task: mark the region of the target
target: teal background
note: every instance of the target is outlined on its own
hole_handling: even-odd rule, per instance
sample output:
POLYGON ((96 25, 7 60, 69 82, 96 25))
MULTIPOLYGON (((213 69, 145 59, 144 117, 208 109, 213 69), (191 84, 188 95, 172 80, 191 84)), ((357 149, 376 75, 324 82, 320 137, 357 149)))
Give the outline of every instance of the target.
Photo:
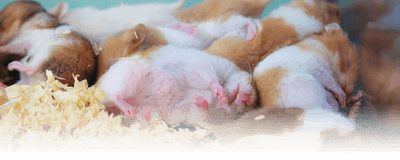
MULTIPOLYGON (((169 3, 179 1, 177 0, 36 0, 40 3, 41 3, 44 8, 48 9, 53 7, 58 4, 58 3, 63 1, 68 3, 70 9, 78 8, 88 6, 93 6, 100 9, 104 9, 112 6, 116 6, 121 4, 122 1, 125 4, 137 4, 153 2, 162 2, 169 3)), ((284 4, 291 2, 291 0, 274 0, 274 1, 270 3, 264 11, 262 15, 262 17, 267 16, 270 11, 284 4)), ((187 8, 194 5, 202 2, 204 0, 186 0, 184 8, 187 8)), ((0 8, 2 9, 8 4, 14 1, 15 0, 0 0, 0 8)))

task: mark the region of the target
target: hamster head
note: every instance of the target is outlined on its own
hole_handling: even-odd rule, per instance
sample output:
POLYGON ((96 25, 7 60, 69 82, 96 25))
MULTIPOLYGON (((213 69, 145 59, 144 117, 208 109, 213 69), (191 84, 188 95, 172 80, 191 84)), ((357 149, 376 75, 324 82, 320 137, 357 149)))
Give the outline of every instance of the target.
POLYGON ((319 35, 315 35, 316 39, 317 39, 324 43, 327 48, 331 51, 334 63, 335 67, 331 68, 334 74, 334 76, 339 83, 341 87, 347 95, 350 95, 353 91, 359 76, 359 66, 358 55, 355 46, 349 41, 348 36, 341 28, 338 23, 332 23, 325 26, 325 30, 319 35))
POLYGON ((25 21, 29 19, 37 13, 38 13, 44 10, 41 5, 37 2, 33 1, 16 1, 6 6, 0 13, 0 45, 3 45, 11 41, 19 32, 22 25, 25 21))
POLYGON ((131 55, 132 54, 140 49, 140 47, 146 38, 149 31, 147 27, 142 24, 138 24, 137 26, 119 34, 117 34, 105 40, 101 45, 102 50, 98 56, 98 77, 105 73, 111 65, 115 63, 119 58, 131 55))
POLYGON ((315 18, 321 22, 325 25, 332 23, 336 23, 341 24, 341 13, 340 9, 337 5, 321 0, 296 0, 291 3, 291 4, 287 5, 294 8, 299 8, 301 9, 308 15, 315 18))
POLYGON ((235 73, 228 78, 224 86, 224 88, 227 94, 228 98, 228 104, 234 106, 239 107, 238 109, 240 110, 254 106, 258 99, 257 93, 255 88, 254 85, 254 79, 248 72, 242 71, 235 73))

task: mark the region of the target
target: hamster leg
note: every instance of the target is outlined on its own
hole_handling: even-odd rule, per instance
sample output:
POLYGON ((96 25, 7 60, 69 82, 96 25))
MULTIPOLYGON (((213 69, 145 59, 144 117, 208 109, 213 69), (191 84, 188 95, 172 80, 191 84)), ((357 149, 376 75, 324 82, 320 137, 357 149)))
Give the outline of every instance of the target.
POLYGON ((26 74, 30 76, 32 75, 35 70, 36 72, 37 66, 26 66, 18 61, 14 61, 12 62, 8 65, 8 69, 11 71, 13 71, 15 69, 21 72, 25 72, 26 74))
POLYGON ((219 99, 219 103, 222 104, 226 104, 227 102, 227 96, 222 86, 214 79, 213 78, 210 82, 209 80, 209 85, 213 92, 215 97, 217 97, 219 99))
POLYGON ((244 103, 250 104, 251 96, 251 94, 245 93, 243 94, 242 95, 241 103, 245 104, 244 103))
POLYGON ((115 106, 109 106, 111 107, 106 107, 106 109, 104 109, 110 113, 113 113, 114 115, 118 115, 120 112, 119 108, 115 106))
POLYGON ((144 108, 146 109, 143 109, 141 113, 142 117, 144 117, 145 121, 148 122, 150 121, 151 117, 151 110, 148 108, 144 108))
POLYGON ((209 109, 209 104, 205 98, 201 96, 193 94, 190 98, 193 104, 205 112, 207 112, 209 109))
POLYGON ((183 31, 191 35, 196 36, 198 35, 198 31, 197 26, 192 25, 183 23, 179 23, 173 28, 175 28, 179 30, 183 31))
POLYGON ((352 106, 352 108, 350 110, 349 115, 349 119, 351 119, 355 121, 357 119, 358 113, 361 109, 361 107, 359 106, 352 106))
POLYGON ((0 53, 6 52, 9 53, 13 53, 22 55, 26 55, 27 54, 27 50, 30 50, 32 48, 32 44, 28 41, 15 42, 19 40, 16 40, 11 42, 6 45, 2 46, 0 46, 0 53))
POLYGON ((334 92, 335 98, 337 98, 341 107, 344 108, 346 105, 346 98, 347 96, 336 80, 334 78, 332 75, 332 74, 327 73, 325 74, 314 75, 322 85, 322 86, 328 90, 332 91, 333 94, 334 92))
POLYGON ((197 26, 192 25, 184 23, 178 22, 157 22, 152 24, 154 24, 154 25, 162 27, 166 27, 180 30, 185 32, 191 35, 196 36, 198 35, 198 30, 197 26))
POLYGON ((232 92, 231 93, 229 98, 228 96, 229 101, 228 102, 229 104, 233 102, 234 100, 236 105, 242 104, 246 104, 244 103, 250 104, 251 98, 251 94, 244 92, 239 92, 239 83, 238 86, 236 90, 232 92))
POLYGON ((247 34, 246 38, 248 41, 252 41, 255 37, 257 33, 257 28, 255 22, 250 18, 245 17, 241 15, 237 15, 239 16, 234 16, 232 17, 227 21, 222 24, 220 29, 219 30, 220 33, 224 35, 231 31, 243 28, 246 28, 247 30, 247 34))
POLYGON ((110 97, 110 101, 114 102, 124 113, 126 117, 126 118, 130 119, 134 119, 135 117, 136 112, 136 108, 135 108, 129 104, 124 101, 118 94, 116 97, 110 97))
POLYGON ((331 106, 333 110, 338 110, 339 108, 339 106, 338 101, 337 101, 332 93, 325 89, 327 101, 330 106, 331 106))
POLYGON ((361 90, 359 91, 358 91, 357 95, 349 97, 347 97, 346 104, 346 106, 350 106, 354 107, 357 106, 361 106, 361 99, 363 95, 361 90))

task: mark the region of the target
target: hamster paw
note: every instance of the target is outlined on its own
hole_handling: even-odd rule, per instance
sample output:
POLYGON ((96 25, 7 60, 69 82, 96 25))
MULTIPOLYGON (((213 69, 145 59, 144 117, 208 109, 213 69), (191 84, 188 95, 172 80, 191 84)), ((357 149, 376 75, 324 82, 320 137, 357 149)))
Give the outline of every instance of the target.
POLYGON ((219 83, 214 80, 210 82, 210 86, 214 94, 214 96, 218 98, 221 105, 222 104, 228 103, 227 102, 227 96, 223 88, 219 83))
POLYGON ((0 82, 0 87, 4 88, 8 87, 7 86, 0 82))
POLYGON ((20 62, 18 61, 15 61, 11 62, 8 66, 8 70, 13 71, 15 69, 21 72, 25 72, 27 75, 31 76, 36 69, 38 67, 34 66, 26 66, 20 62))
POLYGON ((117 96, 116 98, 117 104, 119 104, 121 109, 124 113, 125 117, 128 119, 134 119, 135 117, 136 112, 136 108, 133 107, 124 101, 123 100, 120 96, 117 96))
POLYGON ((177 25, 177 29, 178 29, 187 33, 191 35, 196 36, 198 35, 198 30, 197 26, 186 24, 179 24, 177 25))
POLYGON ((362 90, 358 91, 357 95, 349 97, 347 97, 346 104, 346 106, 353 106, 351 107, 359 106, 357 107, 361 106, 361 99, 363 95, 362 91, 360 91, 362 90))
POLYGON ((107 112, 111 114, 112 112, 115 116, 116 115, 120 114, 120 110, 115 106, 111 106, 113 107, 106 107, 106 109, 104 110, 109 111, 107 112))
POLYGON ((245 104, 244 103, 250 104, 251 96, 251 94, 245 93, 242 95, 241 103, 245 104))
POLYGON ((335 93, 335 98, 337 98, 339 103, 340 107, 344 108, 346 105, 346 94, 344 92, 341 94, 335 93))
POLYGON ((358 113, 361 109, 361 107, 359 106, 352 106, 352 108, 350 110, 349 115, 349 119, 353 119, 355 121, 357 119, 358 113))
POLYGON ((141 114, 142 116, 143 118, 144 116, 145 121, 148 122, 150 121, 151 117, 151 113, 150 109, 147 108, 143 110, 141 114))
POLYGON ((254 23, 250 21, 251 22, 247 22, 245 26, 245 29, 246 27, 248 31, 247 32, 247 38, 245 38, 249 41, 255 40, 254 39, 257 33, 257 29, 255 24, 254 23))
POLYGON ((209 104, 205 98, 201 96, 195 95, 191 95, 191 97, 190 98, 193 104, 202 110, 206 112, 209 110, 209 104))

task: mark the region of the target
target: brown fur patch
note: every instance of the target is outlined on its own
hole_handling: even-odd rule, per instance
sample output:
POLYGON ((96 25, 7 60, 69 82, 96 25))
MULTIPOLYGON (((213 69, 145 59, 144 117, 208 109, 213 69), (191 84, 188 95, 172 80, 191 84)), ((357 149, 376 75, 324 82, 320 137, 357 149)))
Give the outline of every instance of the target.
POLYGON ((208 53, 220 56, 229 59, 237 65, 242 69, 247 71, 251 73, 259 62, 267 56, 273 52, 283 47, 294 44, 300 41, 298 38, 298 34, 294 26, 290 25, 287 25, 284 19, 267 17, 261 21, 263 28, 255 37, 254 41, 249 41, 242 39, 238 37, 227 37, 215 42, 207 51, 208 53))
POLYGON ((260 107, 265 108, 276 108, 280 107, 276 102, 279 97, 280 97, 281 91, 279 85, 284 78, 288 76, 287 70, 284 69, 279 67, 274 68, 266 70, 260 75, 255 76, 256 85, 258 90, 260 103, 260 107))
POLYGON ((300 42, 294 45, 303 51, 310 51, 317 54, 319 56, 325 59, 328 59, 327 55, 325 55, 323 51, 322 52, 319 48, 312 46, 308 45, 310 44, 305 44, 300 42))
POLYGON ((310 0, 315 4, 311 5, 309 4, 303 0, 295 0, 286 6, 290 7, 303 9, 302 10, 310 17, 314 17, 325 25, 332 23, 336 23, 341 24, 341 13, 339 8, 337 5, 322 1, 323 0, 310 0))
POLYGON ((52 28, 56 28, 60 26, 61 24, 56 17, 50 14, 43 12, 37 14, 29 20, 29 26, 26 28, 23 29, 39 29, 52 28))
POLYGON ((235 36, 230 36, 215 42, 205 51, 208 53, 222 57, 226 58, 231 61, 235 63, 237 66, 244 70, 248 72, 252 72, 255 66, 254 63, 259 62, 260 60, 260 56, 255 53, 251 53, 248 49, 248 45, 249 46, 251 42, 247 42, 247 41, 235 36))
POLYGON ((105 73, 109 68, 113 64, 120 58, 132 55, 136 53, 134 52, 147 50, 154 46, 163 45, 169 44, 166 39, 165 39, 160 31, 154 28, 148 28, 141 24, 139 24, 133 28, 126 31, 121 34, 117 34, 109 38, 101 44, 102 50, 98 56, 98 60, 97 64, 98 66, 97 73, 97 77, 99 77, 105 73))
POLYGON ((68 34, 62 34, 60 38, 72 39, 73 44, 69 45, 58 45, 52 46, 51 57, 42 64, 38 71, 45 73, 45 70, 49 70, 53 72, 54 75, 61 78, 65 78, 65 80, 59 79, 59 81, 70 86, 74 86, 74 79, 72 74, 79 75, 78 80, 81 81, 85 79, 89 82, 94 71, 96 66, 95 61, 95 57, 94 52, 91 43, 82 36, 72 31, 68 34))
POLYGON ((279 19, 273 18, 266 18, 262 20, 262 22, 263 28, 261 32, 257 34, 254 40, 253 41, 253 45, 251 48, 252 51, 258 51, 263 53, 264 54, 262 58, 263 59, 267 56, 271 54, 273 52, 283 47, 287 46, 292 45, 300 41, 297 37, 298 37, 298 34, 294 26, 286 24, 285 20, 280 18, 279 19))
POLYGON ((6 43, 12 39, 13 37, 17 35, 19 31, 22 24, 37 13, 41 12, 43 9, 41 5, 37 2, 31 1, 16 1, 6 6, 0 13, 0 44, 2 43, 6 43))
POLYGON ((192 7, 175 12, 174 16, 184 22, 189 23, 207 21, 214 21, 220 18, 222 18, 221 22, 223 22, 233 15, 237 14, 242 15, 246 17, 251 17, 256 18, 260 16, 266 7, 273 0, 226 0, 228 1, 220 0, 205 0, 205 1, 192 7))
MULTIPOLYGON (((263 28, 256 36, 253 41, 248 42, 245 40, 235 39, 230 37, 222 39, 214 43, 207 51, 208 53, 220 56, 228 59, 232 61, 241 68, 247 71, 252 72, 257 64, 263 59, 275 51, 283 47, 295 44, 299 42, 298 35, 295 26, 287 24, 283 18, 266 17, 261 20, 263 28)), ((340 9, 335 5, 320 1, 315 1, 315 6, 310 6, 305 2, 301 0, 296 0, 287 5, 289 6, 303 9, 306 13, 315 17, 320 17, 321 21, 325 24, 336 22, 340 24, 340 10, 338 15, 336 11, 340 9)), ((311 34, 306 37, 312 36, 314 34, 311 34)))

